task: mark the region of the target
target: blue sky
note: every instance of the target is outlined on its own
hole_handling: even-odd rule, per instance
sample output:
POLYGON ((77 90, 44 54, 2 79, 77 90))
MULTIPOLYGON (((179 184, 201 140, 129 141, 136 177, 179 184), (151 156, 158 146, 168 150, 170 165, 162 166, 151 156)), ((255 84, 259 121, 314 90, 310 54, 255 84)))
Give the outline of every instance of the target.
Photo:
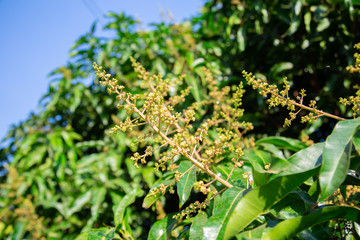
POLYGON ((117 12, 123 12, 134 17, 142 22, 144 29, 151 22, 160 22, 162 18, 160 12, 170 11, 177 23, 192 16, 196 16, 204 3, 204 0, 60 0, 0 0, 0 111, 0 139, 4 138, 11 124, 16 124, 20 121, 26 120, 30 113, 37 110, 38 101, 47 91, 49 80, 47 76, 54 69, 66 63, 70 49, 80 35, 86 33, 94 21, 98 19, 102 25, 105 20, 101 17, 110 11, 117 12))

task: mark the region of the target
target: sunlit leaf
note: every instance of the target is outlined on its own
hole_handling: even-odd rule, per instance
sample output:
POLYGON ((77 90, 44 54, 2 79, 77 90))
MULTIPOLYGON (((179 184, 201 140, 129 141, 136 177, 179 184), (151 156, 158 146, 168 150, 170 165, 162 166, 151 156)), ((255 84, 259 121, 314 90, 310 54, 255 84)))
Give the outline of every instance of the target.
POLYGON ((289 219, 282 222, 277 225, 265 233, 262 239, 276 239, 280 240, 285 239, 289 239, 302 231, 322 222, 340 218, 350 220, 356 222, 360 222, 360 212, 357 208, 353 207, 343 206, 327 206, 303 216, 298 217, 289 219))
POLYGON ((230 216, 239 201, 242 197, 244 190, 240 189, 234 187, 227 190, 222 194, 219 204, 214 211, 213 216, 209 218, 205 225, 203 229, 203 239, 222 239, 223 234, 230 216))
POLYGON ((320 171, 319 180, 320 178, 320 185, 322 192, 320 199, 320 202, 332 194, 340 185, 345 179, 349 168, 352 146, 352 140, 353 136, 360 125, 360 119, 355 119, 351 120, 345 120, 338 123, 331 134, 326 140, 324 149, 323 158, 323 162, 320 171))
POLYGON ((124 196, 124 197, 117 206, 115 211, 114 214, 114 218, 115 226, 122 223, 123 219, 124 213, 127 207, 135 201, 137 197, 141 197, 143 195, 144 191, 140 189, 133 189, 130 193, 124 196))
POLYGON ((228 221, 224 234, 224 239, 229 239, 237 233, 241 231, 260 215, 266 211, 276 203, 305 181, 315 173, 317 172, 317 168, 307 171, 296 174, 285 176, 279 177, 260 187, 254 189, 249 192, 242 198, 240 200, 232 212, 228 221))
POLYGON ((148 237, 149 240, 165 240, 169 239, 171 231, 174 225, 176 224, 177 220, 173 218, 174 214, 168 214, 165 218, 154 223, 150 230, 148 237))

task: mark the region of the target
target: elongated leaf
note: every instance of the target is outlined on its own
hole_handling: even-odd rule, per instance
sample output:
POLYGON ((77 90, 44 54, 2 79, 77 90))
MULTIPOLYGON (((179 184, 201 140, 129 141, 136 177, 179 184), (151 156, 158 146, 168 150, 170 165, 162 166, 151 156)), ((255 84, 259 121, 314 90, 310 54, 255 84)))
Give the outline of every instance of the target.
POLYGON ((92 199, 91 214, 93 218, 97 218, 97 217, 99 214, 99 209, 105 198, 106 192, 106 188, 102 187, 100 189, 99 187, 95 193, 96 195, 93 196, 92 199))
POLYGON ((270 163, 271 163, 271 154, 267 152, 260 150, 249 149, 244 151, 244 158, 251 163, 253 170, 253 177, 254 181, 257 186, 260 186, 266 183, 268 173, 265 169, 265 166, 270 163))
POLYGON ((239 201, 231 215, 225 230, 224 239, 229 239, 242 230, 261 214, 263 213, 301 184, 316 173, 318 169, 315 168, 308 171, 286 176, 279 177, 264 185, 260 187, 254 189, 248 193, 239 201))
POLYGON ((238 48, 240 52, 243 52, 245 50, 246 46, 246 33, 244 28, 240 28, 237 32, 237 38, 238 48))
POLYGON ((203 230, 203 239, 222 239, 226 225, 228 219, 229 219, 230 215, 237 204, 243 195, 244 189, 240 189, 235 187, 229 189, 225 191, 221 197, 219 204, 214 211, 213 216, 209 218, 203 230))
POLYGON ((197 102, 200 102, 202 98, 201 95, 202 95, 200 91, 199 84, 197 78, 195 78, 192 74, 188 73, 187 72, 185 80, 188 85, 191 86, 191 92, 193 96, 197 102))
POLYGON ((282 176, 284 176, 304 172, 313 169, 317 167, 321 164, 322 160, 322 156, 323 150, 325 143, 319 143, 304 149, 294 154, 289 158, 287 162, 283 161, 278 161, 271 166, 270 172, 279 172, 279 174, 274 174, 269 178, 272 179, 282 176))
POLYGON ((140 189, 133 189, 129 194, 125 195, 125 196, 120 202, 116 208, 114 215, 114 218, 115 226, 122 223, 123 218, 125 210, 128 206, 134 202, 137 197, 141 197, 143 195, 144 191, 140 189))
POLYGON ((213 167, 216 174, 220 176, 222 178, 227 180, 230 175, 229 181, 232 185, 241 188, 246 187, 247 182, 246 181, 242 176, 243 172, 244 174, 244 169, 242 168, 235 168, 233 171, 233 163, 225 163, 213 167), (229 174, 232 173, 231 175, 229 174))
POLYGON ((250 162, 256 172, 265 173, 266 171, 264 167, 268 164, 271 163, 271 154, 267 152, 261 150, 248 149, 244 150, 244 158, 250 162))
POLYGON ((193 222, 190 229, 190 234, 189 239, 192 240, 197 240, 202 238, 203 234, 203 227, 206 223, 208 219, 208 218, 205 212, 200 212, 202 213, 197 214, 193 221, 193 222))
POLYGON ((173 180, 165 180, 159 179, 155 184, 150 190, 149 192, 144 199, 142 206, 144 208, 149 208, 156 200, 162 196, 162 193, 160 192, 153 194, 152 191, 156 188, 162 183, 162 184, 166 185, 170 184, 173 180))
POLYGON ((169 239, 170 235, 171 232, 173 227, 177 221, 177 220, 173 218, 174 214, 169 214, 163 219, 156 222, 151 228, 148 236, 148 240, 165 240, 169 239))
POLYGON ((90 231, 83 232, 76 237, 75 240, 99 240, 97 239, 105 240, 109 240, 113 239, 115 232, 115 228, 111 228, 103 227, 103 228, 88 230, 90 231))
POLYGON ((354 119, 350 120, 345 120, 338 123, 331 134, 326 140, 324 149, 322 166, 320 170, 320 185, 322 193, 320 197, 320 201, 322 201, 332 194, 340 185, 344 181, 346 177, 347 172, 349 168, 351 151, 352 147, 352 138, 360 124, 360 119, 354 119))
POLYGON ((87 191, 74 201, 74 202, 69 210, 65 213, 67 218, 71 216, 74 213, 80 210, 84 205, 90 201, 92 193, 92 191, 87 191))
POLYGON ((289 138, 283 137, 266 137, 268 138, 263 138, 257 141, 256 140, 256 145, 258 145, 264 143, 270 143, 274 145, 284 149, 288 149, 296 152, 301 150, 307 147, 307 145, 296 139, 289 138))
POLYGON ((15 224, 15 225, 12 235, 11 240, 19 240, 23 239, 24 235, 26 232, 26 227, 28 224, 28 222, 21 221, 17 221, 15 224))
POLYGON ((261 239, 261 238, 266 226, 266 224, 264 224, 257 227, 248 231, 243 232, 235 236, 239 240, 252 240, 261 239))
MULTIPOLYGON (((193 185, 196 181, 196 168, 193 168, 184 175, 180 180, 177 185, 177 190, 179 198, 179 201, 180 209, 183 205, 187 200, 190 195, 193 185)), ((193 166, 193 164, 189 161, 182 161, 179 166, 178 171, 182 173, 183 173, 193 166)))
POLYGON ((334 219, 341 218, 350 220, 356 222, 360 222, 360 212, 357 208, 344 206, 329 206, 318 210, 304 216, 297 217, 290 219, 284 221, 280 223, 265 233, 262 239, 275 239, 280 240, 285 239, 289 239, 302 231, 322 222, 327 221, 334 219))

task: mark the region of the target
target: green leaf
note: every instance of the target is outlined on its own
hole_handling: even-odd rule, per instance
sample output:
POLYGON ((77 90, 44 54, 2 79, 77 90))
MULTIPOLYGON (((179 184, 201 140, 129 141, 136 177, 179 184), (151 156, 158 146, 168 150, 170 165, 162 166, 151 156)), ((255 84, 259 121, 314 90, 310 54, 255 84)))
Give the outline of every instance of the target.
POLYGON ((197 240, 202 238, 203 234, 203 228, 206 223, 208 219, 206 213, 204 212, 199 212, 194 219, 190 229, 190 235, 189 239, 192 240, 197 240))
MULTIPOLYGON (((189 197, 194 184, 196 181, 196 169, 195 167, 188 171, 182 178, 181 176, 180 180, 177 185, 177 190, 179 198, 179 203, 180 209, 189 197)), ((182 161, 179 166, 178 171, 181 173, 183 173, 193 166, 193 164, 189 161, 182 161)))
POLYGON ((317 29, 316 27, 317 32, 320 32, 324 30, 330 26, 330 22, 328 18, 325 18, 321 20, 318 24, 317 29))
POLYGON ((280 223, 273 228, 267 231, 264 235, 262 239, 266 240, 275 239, 280 240, 284 239, 289 239, 302 231, 307 229, 314 225, 327 221, 338 218, 347 219, 356 222, 360 222, 360 212, 357 208, 353 207, 341 206, 329 206, 315 211, 308 214, 304 216, 297 217, 286 220, 280 223))
POLYGON ((224 235, 224 239, 228 239, 232 237, 237 233, 243 230, 247 226, 261 214, 265 212, 275 204, 314 174, 318 171, 315 168, 308 171, 286 176, 279 177, 264 185, 260 187, 256 188, 252 190, 248 193, 239 201, 234 210, 231 214, 227 225, 225 231, 224 235))
POLYGON ((247 184, 246 180, 242 177, 243 172, 244 174, 244 169, 242 168, 237 168, 233 169, 233 165, 234 166, 232 162, 227 162, 229 163, 219 164, 218 165, 213 167, 216 174, 220 176, 220 177, 224 179, 228 179, 229 177, 229 183, 230 183, 234 186, 241 188, 245 188, 247 184), (231 172, 231 176, 230 174, 231 172))
POLYGON ((257 141, 256 140, 256 145, 262 144, 265 143, 269 143, 279 147, 283 149, 287 149, 292 151, 297 152, 307 147, 307 145, 296 139, 289 138, 283 137, 269 137, 265 138, 262 138, 257 141))
POLYGON ((65 179, 65 175, 66 161, 66 157, 64 153, 61 153, 57 152, 55 157, 56 159, 57 166, 56 175, 59 179, 60 181, 64 181, 65 179))
POLYGON ((265 165, 271 163, 271 154, 267 152, 260 150, 252 149, 248 149, 250 150, 244 150, 244 159, 245 159, 250 162, 253 168, 253 176, 255 184, 258 186, 265 184, 267 180, 267 176, 268 174, 266 170, 265 169, 265 165))
POLYGON ((27 158, 25 158, 26 160, 24 168, 26 169, 30 169, 32 167, 36 164, 37 164, 41 163, 44 157, 46 152, 47 152, 47 146, 45 145, 40 145, 40 146, 34 149, 29 153, 27 158))
POLYGON ((304 19, 305 27, 307 32, 310 33, 311 29, 311 12, 309 11, 304 14, 304 19))
POLYGON ((352 142, 353 140, 353 147, 354 145, 356 152, 357 150, 358 155, 360 155, 360 131, 358 130, 353 136, 352 142))
POLYGON ((115 230, 115 228, 111 228, 103 227, 103 228, 88 230, 90 231, 83 232, 76 237, 75 240, 100 240, 98 239, 105 240, 110 240, 114 238, 115 230))
MULTIPOLYGON (((271 67, 270 72, 272 76, 276 76, 283 72, 287 70, 289 70, 293 69, 294 66, 293 63, 289 62, 281 62, 276 64, 275 64, 271 67)), ((282 137, 274 137, 275 139, 277 138, 282 139, 282 137)))
POLYGON ((246 35, 245 28, 244 27, 240 28, 237 32, 237 36, 238 48, 240 52, 243 52, 245 50, 246 46, 246 35))
POLYGON ((159 192, 155 194, 151 193, 155 188, 159 187, 159 186, 161 183, 165 185, 165 186, 174 181, 172 180, 167 180, 159 179, 155 184, 150 190, 149 192, 144 199, 142 206, 144 208, 149 208, 156 200, 162 196, 162 194, 159 190, 159 192))
POLYGON ((222 239, 227 222, 233 210, 243 195, 244 189, 241 189, 234 187, 227 190, 222 194, 219 205, 215 207, 213 216, 209 218, 203 229, 203 239, 222 239))
POLYGON ((319 143, 312 146, 297 152, 290 157, 287 162, 283 161, 278 161, 273 164, 270 169, 270 173, 271 172, 279 173, 270 176, 270 179, 273 179, 277 177, 300 173, 313 169, 317 167, 321 164, 322 160, 322 156, 323 150, 325 143, 319 143))
POLYGON ((357 129, 360 125, 360 118, 356 119, 340 121, 335 127, 332 133, 328 137, 325 142, 323 157, 323 162, 320 171, 320 175, 319 175, 321 191, 322 191, 319 201, 322 201, 332 194, 341 184, 345 180, 349 167, 351 154, 352 144, 352 139, 357 129))
POLYGON ((191 74, 188 72, 186 75, 185 80, 188 85, 191 86, 191 90, 190 90, 193 96, 197 102, 199 102, 201 101, 201 97, 200 90, 197 79, 191 74))
POLYGON ((69 210, 69 211, 66 212, 66 217, 68 218, 76 212, 80 211, 83 207, 86 204, 90 201, 92 193, 92 191, 88 191, 84 193, 80 196, 80 197, 76 199, 69 210))
POLYGON ((122 199, 116 208, 114 215, 114 219, 115 225, 116 226, 122 223, 123 219, 124 213, 127 207, 133 203, 137 197, 141 197, 143 195, 144 191, 140 189, 136 188, 138 189, 134 189, 122 199))
POLYGON ((174 214, 170 214, 165 217, 165 218, 154 223, 154 224, 151 228, 148 237, 149 240, 166 240, 170 238, 170 234, 171 232, 173 227, 177 221, 177 220, 173 218, 174 214))
POLYGON ((192 69, 194 69, 205 64, 205 62, 204 58, 199 58, 194 61, 193 62, 191 66, 192 69))
POLYGON ((97 218, 99 214, 99 210, 102 203, 104 202, 106 194, 106 188, 102 187, 98 188, 92 197, 92 199, 91 214, 93 218, 97 218))
POLYGON ((11 240, 22 240, 26 232, 26 228, 28 224, 27 222, 21 221, 17 221, 15 224, 13 232, 11 238, 11 240))
POLYGON ((73 95, 71 100, 70 111, 74 113, 78 106, 80 105, 82 96, 83 85, 75 85, 73 89, 73 95))
POLYGON ((263 224, 259 226, 250 230, 246 231, 243 232, 235 236, 239 240, 252 240, 261 239, 262 236, 266 226, 266 224, 263 224))

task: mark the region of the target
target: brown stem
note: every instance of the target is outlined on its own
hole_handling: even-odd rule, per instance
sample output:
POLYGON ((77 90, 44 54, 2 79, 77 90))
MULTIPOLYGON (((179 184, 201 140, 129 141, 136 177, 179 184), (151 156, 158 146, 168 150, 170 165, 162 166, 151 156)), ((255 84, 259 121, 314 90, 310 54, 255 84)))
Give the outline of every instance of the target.
MULTIPOLYGON (((206 166, 205 166, 196 159, 188 154, 189 153, 185 152, 172 141, 156 126, 149 122, 148 123, 154 130, 156 132, 167 142, 168 142, 170 146, 178 149, 180 153, 188 159, 196 166, 202 170, 224 185, 229 188, 233 187, 234 186, 218 176, 213 172, 206 166)), ((134 107, 134 111, 144 120, 146 121, 145 115, 141 112, 138 108, 134 107)), ((128 104, 131 105, 131 103, 129 99, 125 99, 128 104)))

